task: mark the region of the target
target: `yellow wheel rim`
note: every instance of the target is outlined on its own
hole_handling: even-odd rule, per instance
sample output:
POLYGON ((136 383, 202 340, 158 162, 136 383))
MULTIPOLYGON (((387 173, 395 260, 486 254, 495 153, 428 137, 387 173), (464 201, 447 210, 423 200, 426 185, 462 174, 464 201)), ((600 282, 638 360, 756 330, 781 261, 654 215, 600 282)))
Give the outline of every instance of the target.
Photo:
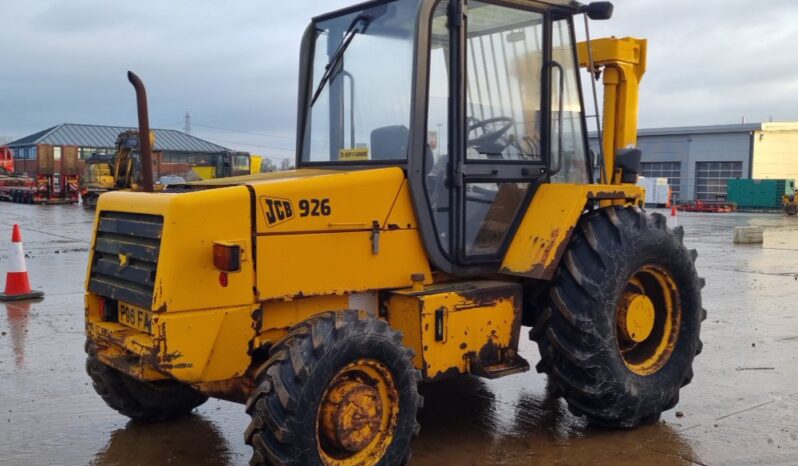
POLYGON ((322 398, 317 415, 317 445, 324 465, 333 466, 376 465, 383 456, 392 442, 399 412, 399 396, 392 374, 386 366, 376 360, 368 359, 360 359, 346 366, 335 375, 329 384, 322 398))
POLYGON ((616 329, 618 348, 626 366, 634 373, 643 376, 653 375, 667 363, 675 348, 678 338, 682 312, 678 290, 674 281, 669 272, 659 266, 647 265, 638 270, 627 282, 617 308, 616 329))

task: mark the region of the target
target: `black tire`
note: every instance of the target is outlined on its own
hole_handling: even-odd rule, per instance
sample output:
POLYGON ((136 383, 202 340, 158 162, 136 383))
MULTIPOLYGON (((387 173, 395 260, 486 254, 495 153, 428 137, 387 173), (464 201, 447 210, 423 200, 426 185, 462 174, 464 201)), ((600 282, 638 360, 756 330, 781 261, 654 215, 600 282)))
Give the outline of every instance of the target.
POLYGON ((657 214, 648 216, 638 208, 611 207, 590 213, 580 221, 550 289, 545 296, 530 337, 538 343, 541 359, 536 370, 547 374, 557 393, 565 398, 572 413, 586 416, 591 423, 602 426, 627 428, 658 421, 662 411, 673 408, 678 402, 680 388, 691 382, 693 376, 692 365, 694 357, 701 352, 700 327, 707 314, 701 304, 701 290, 705 282, 697 276, 694 264, 697 253, 683 247, 683 228, 668 229, 665 216, 657 214), (647 267, 665 271, 671 278, 676 291, 668 298, 680 308, 680 323, 671 327, 678 329, 659 366, 651 374, 633 371, 620 351, 622 331, 618 327, 620 301, 634 275, 647 267))
POLYGON ((83 207, 86 209, 95 209, 98 201, 99 196, 95 193, 91 192, 86 194, 82 199, 83 207))
POLYGON ((382 456, 374 463, 366 464, 393 465, 404 464, 410 457, 409 445, 412 438, 420 429, 415 417, 422 401, 417 389, 420 374, 412 365, 413 351, 402 345, 402 335, 388 326, 386 322, 362 312, 349 310, 321 314, 295 326, 288 335, 270 350, 270 357, 258 370, 255 377, 257 387, 247 404, 247 413, 253 418, 245 434, 246 443, 254 448, 250 465, 323 465, 317 426, 322 399, 339 371, 356 361, 368 358, 383 364, 390 372, 398 395, 399 407, 392 440, 382 456))
POLYGON ((109 407, 128 417, 137 421, 150 422, 158 422, 172 419, 190 414, 192 410, 207 401, 208 397, 195 389, 185 384, 171 380, 160 381, 148 383, 133 378, 105 364, 97 358, 93 343, 87 342, 86 347, 87 356, 86 369, 92 381, 94 389, 103 399, 109 407))

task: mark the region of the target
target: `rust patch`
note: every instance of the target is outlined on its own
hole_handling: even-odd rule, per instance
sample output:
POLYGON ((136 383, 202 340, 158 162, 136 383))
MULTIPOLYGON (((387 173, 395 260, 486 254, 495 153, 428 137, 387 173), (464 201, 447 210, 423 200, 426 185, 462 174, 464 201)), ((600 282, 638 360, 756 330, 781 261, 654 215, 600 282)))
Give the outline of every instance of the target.
POLYGON ((631 199, 639 197, 632 194, 627 193, 621 190, 619 191, 599 191, 595 192, 589 191, 587 193, 587 199, 606 200, 631 199))
POLYGON ((542 251, 540 262, 535 263, 529 271, 522 273, 513 272, 504 267, 501 271, 508 274, 523 276, 522 277, 546 280, 551 280, 555 273, 563 256, 569 245, 572 234, 575 227, 571 227, 566 232, 556 249, 554 245, 558 243, 558 237, 560 233, 559 229, 552 230, 550 239, 546 240, 535 237, 531 238, 534 245, 537 240, 541 240, 545 246, 542 251))
POLYGON ((263 310, 262 306, 257 308, 251 313, 251 317, 253 321, 253 329, 258 333, 262 332, 263 322, 263 310))
POLYGON ((477 360, 480 365, 485 366, 489 366, 497 364, 500 362, 500 348, 494 341, 495 332, 492 332, 491 336, 488 337, 486 344, 481 347, 477 355, 477 360))
POLYGON ((469 306, 465 307, 457 307, 458 310, 467 308, 478 307, 492 307, 498 302, 505 300, 514 299, 516 290, 511 287, 500 287, 502 288, 479 289, 458 293, 470 301, 469 306))
POLYGON ((437 372, 434 376, 429 376, 428 367, 425 371, 426 377, 425 381, 435 382, 443 380, 450 379, 461 375, 460 371, 455 367, 451 367, 444 372, 437 372))
POLYGON ((255 388, 251 380, 247 377, 238 377, 221 381, 200 383, 194 386, 208 396, 238 403, 246 403, 255 388))

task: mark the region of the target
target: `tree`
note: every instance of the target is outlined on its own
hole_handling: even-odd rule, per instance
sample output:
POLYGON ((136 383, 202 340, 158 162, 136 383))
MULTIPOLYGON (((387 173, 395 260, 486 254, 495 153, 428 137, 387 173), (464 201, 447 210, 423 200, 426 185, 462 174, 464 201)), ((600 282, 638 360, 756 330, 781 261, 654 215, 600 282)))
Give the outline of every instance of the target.
POLYGON ((273 172, 277 170, 277 167, 271 159, 267 158, 263 158, 261 162, 261 173, 266 173, 273 172))
POLYGON ((280 165, 280 171, 292 170, 294 167, 290 159, 282 159, 280 165))

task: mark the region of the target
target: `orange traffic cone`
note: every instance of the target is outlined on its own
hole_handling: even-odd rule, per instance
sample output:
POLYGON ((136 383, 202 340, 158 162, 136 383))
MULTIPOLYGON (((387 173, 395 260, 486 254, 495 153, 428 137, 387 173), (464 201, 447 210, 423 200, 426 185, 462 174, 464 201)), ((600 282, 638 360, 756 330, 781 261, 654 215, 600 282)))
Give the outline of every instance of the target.
POLYGON ((21 231, 18 224, 14 224, 12 235, 12 244, 10 252, 10 268, 7 274, 5 289, 4 293, 0 293, 0 301, 15 301, 40 298, 44 295, 44 292, 31 290, 22 243, 21 231))
POLYGON ((671 214, 668 218, 668 225, 670 228, 674 228, 678 226, 677 217, 677 210, 674 204, 671 207, 671 214))

